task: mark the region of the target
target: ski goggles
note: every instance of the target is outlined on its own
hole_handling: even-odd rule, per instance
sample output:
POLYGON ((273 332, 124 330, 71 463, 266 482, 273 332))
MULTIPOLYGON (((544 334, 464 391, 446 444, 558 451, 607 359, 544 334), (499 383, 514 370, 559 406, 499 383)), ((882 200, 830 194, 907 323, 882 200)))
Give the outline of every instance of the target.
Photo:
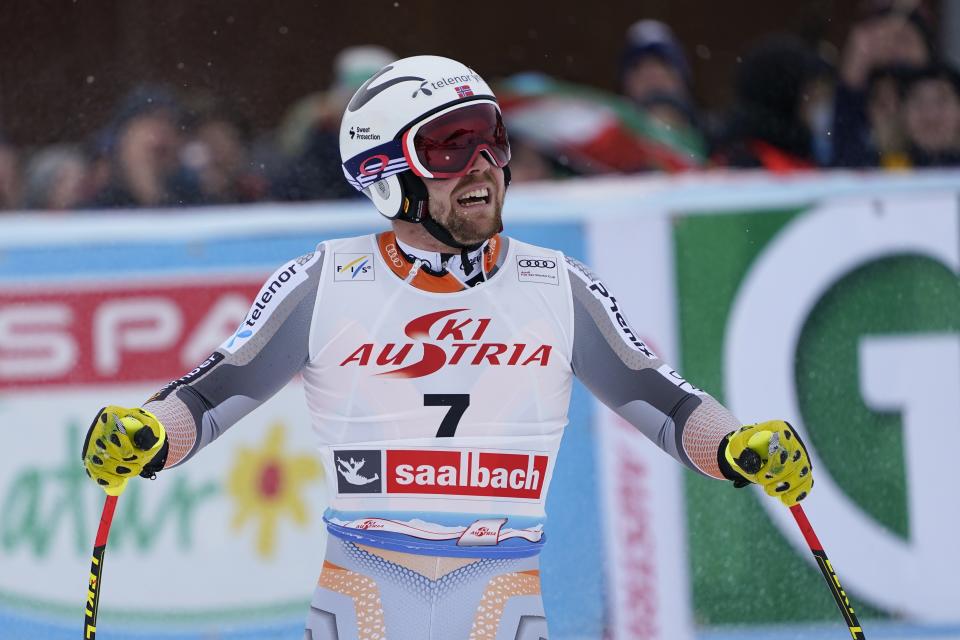
POLYGON ((370 149, 344 162, 342 166, 347 181, 358 190, 363 190, 378 181, 410 169, 415 175, 426 178, 455 178, 466 174, 480 153, 484 153, 491 163, 501 168, 507 165, 511 157, 510 146, 499 108, 494 100, 480 99, 471 102, 454 104, 433 114, 409 127, 400 137, 370 149))
POLYGON ((467 104, 457 104, 442 110, 413 125, 402 135, 401 144, 407 164, 416 175, 427 178, 453 178, 465 175, 473 165, 478 155, 485 152, 487 159, 500 168, 506 167, 511 157, 510 146, 499 108, 494 101, 478 100, 467 104))

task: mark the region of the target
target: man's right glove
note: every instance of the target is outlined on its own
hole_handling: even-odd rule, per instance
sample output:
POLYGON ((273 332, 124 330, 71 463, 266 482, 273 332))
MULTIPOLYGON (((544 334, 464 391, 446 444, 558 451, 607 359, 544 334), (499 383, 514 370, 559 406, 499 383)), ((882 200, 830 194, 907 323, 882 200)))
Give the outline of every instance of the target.
POLYGON ((82 458, 88 475, 98 483, 108 495, 117 496, 123 492, 129 478, 138 475, 151 478, 162 469, 166 460, 168 448, 165 429, 153 414, 141 408, 125 408, 113 405, 102 408, 88 430, 82 451, 82 458))
POLYGON ((794 429, 786 422, 777 420, 745 426, 727 435, 721 443, 718 453, 718 462, 723 475, 733 481, 735 486, 742 487, 751 483, 760 484, 769 495, 779 497, 784 504, 791 506, 804 499, 813 487, 812 468, 806 448, 794 429))

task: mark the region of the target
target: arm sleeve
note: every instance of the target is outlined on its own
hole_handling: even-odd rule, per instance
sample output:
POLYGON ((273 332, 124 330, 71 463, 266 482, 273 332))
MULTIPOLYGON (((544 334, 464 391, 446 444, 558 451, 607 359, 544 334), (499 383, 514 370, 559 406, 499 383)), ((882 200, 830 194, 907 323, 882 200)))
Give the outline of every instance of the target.
POLYGON ((308 359, 308 347, 311 323, 320 280, 323 253, 322 245, 316 253, 307 254, 285 264, 268 279, 255 298, 252 307, 236 332, 194 370, 164 386, 142 406, 156 415, 166 429, 169 446, 165 469, 187 460, 276 393, 305 366, 308 359))
POLYGON ((658 358, 631 328, 613 295, 585 266, 573 259, 566 258, 571 285, 574 316, 574 333, 572 363, 574 374, 601 402, 638 429, 658 446, 679 461, 696 471, 715 478, 725 478, 718 467, 717 452, 724 436, 740 426, 732 414, 711 396, 688 382, 669 365, 658 358))

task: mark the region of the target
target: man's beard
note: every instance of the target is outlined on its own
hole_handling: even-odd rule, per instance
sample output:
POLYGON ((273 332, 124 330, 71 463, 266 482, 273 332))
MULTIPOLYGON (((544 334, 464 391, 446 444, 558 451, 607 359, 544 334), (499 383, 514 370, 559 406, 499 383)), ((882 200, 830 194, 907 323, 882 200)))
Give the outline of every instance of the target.
MULTIPOLYGON (((502 230, 502 216, 503 194, 501 194, 499 200, 495 203, 493 215, 481 217, 473 215, 467 210, 458 210, 452 205, 441 212, 436 211, 434 206, 430 206, 430 215, 442 226, 446 229, 457 242, 466 245, 480 244, 502 230)), ((430 205, 435 205, 431 200, 430 205)))

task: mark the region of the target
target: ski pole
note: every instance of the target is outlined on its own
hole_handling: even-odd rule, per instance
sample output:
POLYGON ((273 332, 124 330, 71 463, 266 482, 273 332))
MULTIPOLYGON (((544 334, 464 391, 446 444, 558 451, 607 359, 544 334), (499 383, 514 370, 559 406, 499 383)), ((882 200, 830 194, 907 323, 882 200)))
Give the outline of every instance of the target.
POLYGON ((853 640, 865 640, 865 636, 850 601, 840 583, 839 579, 801 505, 797 503, 789 508, 816 560, 818 566, 830 589, 831 593, 845 620, 853 640))
MULTIPOLYGON (((845 620, 853 640, 865 640, 865 636, 851 604, 841 585, 838 577, 831 564, 802 507, 798 502, 789 508, 801 531, 830 589, 831 593, 845 620)), ((740 467, 749 473, 758 473, 766 461, 762 456, 762 452, 747 447, 741 454, 737 462, 740 467)))
POLYGON ((94 544, 85 609, 84 640, 94 640, 96 635, 96 624, 98 609, 104 554, 118 496, 107 496, 104 504, 99 526, 94 544))

